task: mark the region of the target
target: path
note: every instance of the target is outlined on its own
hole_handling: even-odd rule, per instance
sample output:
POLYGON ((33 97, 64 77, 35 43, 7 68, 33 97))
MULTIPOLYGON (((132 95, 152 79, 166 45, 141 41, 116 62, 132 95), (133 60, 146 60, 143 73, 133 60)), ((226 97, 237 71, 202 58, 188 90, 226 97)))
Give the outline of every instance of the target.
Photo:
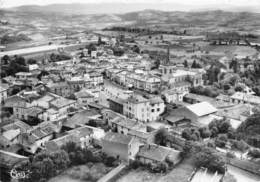
POLYGON ((121 163, 120 165, 115 168, 107 174, 97 181, 100 182, 108 182, 110 180, 124 169, 126 166, 125 164, 121 163))

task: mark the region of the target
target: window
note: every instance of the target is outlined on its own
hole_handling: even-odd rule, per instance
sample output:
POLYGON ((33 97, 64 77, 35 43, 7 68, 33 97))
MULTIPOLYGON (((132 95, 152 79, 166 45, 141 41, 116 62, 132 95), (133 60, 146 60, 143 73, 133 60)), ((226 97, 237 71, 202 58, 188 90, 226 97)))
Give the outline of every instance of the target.
POLYGON ((151 112, 154 112, 154 109, 152 109, 151 112))
POLYGON ((157 108, 158 113, 160 110, 160 108, 157 108))

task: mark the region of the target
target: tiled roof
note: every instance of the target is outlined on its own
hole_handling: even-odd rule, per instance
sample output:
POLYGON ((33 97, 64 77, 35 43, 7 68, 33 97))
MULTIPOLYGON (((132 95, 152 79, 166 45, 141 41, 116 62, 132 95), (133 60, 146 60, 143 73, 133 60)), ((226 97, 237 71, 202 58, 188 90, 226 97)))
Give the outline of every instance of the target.
POLYGON ((154 144, 149 144, 142 146, 139 151, 137 155, 137 156, 146 158, 157 161, 162 162, 165 160, 168 155, 179 155, 179 151, 174 150, 170 148, 165 147, 154 144))
POLYGON ((54 107, 59 108, 61 108, 67 106, 76 102, 75 100, 71 100, 64 98, 57 98, 59 99, 55 99, 54 101, 51 101, 51 103, 54 107))
POLYGON ((110 132, 106 133, 106 134, 103 139, 105 141, 111 142, 124 144, 128 145, 131 142, 132 138, 132 137, 125 135, 117 133, 110 132))

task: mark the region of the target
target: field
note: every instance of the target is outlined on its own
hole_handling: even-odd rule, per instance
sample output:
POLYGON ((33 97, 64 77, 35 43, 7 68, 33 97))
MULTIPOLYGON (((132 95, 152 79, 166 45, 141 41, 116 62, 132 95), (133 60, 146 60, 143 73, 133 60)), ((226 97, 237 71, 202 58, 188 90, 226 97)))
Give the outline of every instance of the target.
POLYGON ((191 174, 194 168, 193 167, 191 164, 191 160, 189 159, 185 159, 171 171, 166 174, 159 174, 151 173, 147 170, 142 169, 140 168, 135 170, 131 170, 130 172, 123 176, 119 178, 116 182, 162 182, 182 182, 187 181, 191 174))
POLYGON ((55 177, 50 179, 48 182, 77 182, 90 181, 88 182, 96 181, 102 177, 106 174, 112 169, 108 167, 107 167, 102 163, 98 163, 94 164, 88 163, 87 165, 83 165, 72 167, 66 170, 66 171, 59 175, 55 177))

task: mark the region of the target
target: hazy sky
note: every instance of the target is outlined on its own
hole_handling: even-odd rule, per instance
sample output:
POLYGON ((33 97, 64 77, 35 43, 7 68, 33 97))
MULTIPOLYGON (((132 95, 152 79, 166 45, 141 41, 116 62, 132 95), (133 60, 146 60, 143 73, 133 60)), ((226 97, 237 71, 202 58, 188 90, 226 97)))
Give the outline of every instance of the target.
POLYGON ((260 0, 0 0, 1 4, 1 7, 11 7, 23 5, 30 5, 34 4, 37 5, 41 5, 65 3, 154 3, 159 4, 168 3, 177 4, 189 7, 195 6, 196 7, 202 6, 205 7, 213 7, 217 8, 219 5, 219 7, 226 6, 233 7, 231 6, 237 7, 241 7, 245 6, 248 7, 259 8, 260 10, 260 0))

